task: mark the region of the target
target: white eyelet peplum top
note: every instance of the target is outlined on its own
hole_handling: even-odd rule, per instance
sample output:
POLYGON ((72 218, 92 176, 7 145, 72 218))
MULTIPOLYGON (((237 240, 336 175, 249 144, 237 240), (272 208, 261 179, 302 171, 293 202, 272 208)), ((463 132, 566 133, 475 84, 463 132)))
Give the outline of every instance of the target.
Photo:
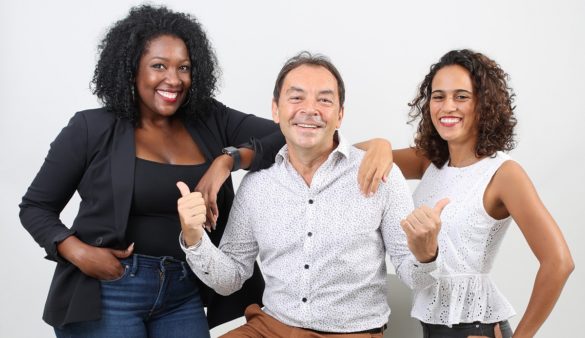
POLYGON ((509 155, 499 152, 493 157, 487 157, 469 166, 460 168, 451 167, 447 164, 440 169, 431 164, 424 174, 413 196, 415 207, 426 205, 433 207, 438 200, 447 197, 451 200, 441 214, 442 225, 439 235, 439 252, 436 262, 436 269, 414 277, 415 283, 412 316, 426 323, 448 325, 473 322, 492 323, 508 319, 515 314, 514 309, 497 288, 488 275, 504 235, 511 221, 511 216, 501 220, 493 219, 485 210, 483 200, 485 189, 495 173, 505 161, 510 160, 509 155))

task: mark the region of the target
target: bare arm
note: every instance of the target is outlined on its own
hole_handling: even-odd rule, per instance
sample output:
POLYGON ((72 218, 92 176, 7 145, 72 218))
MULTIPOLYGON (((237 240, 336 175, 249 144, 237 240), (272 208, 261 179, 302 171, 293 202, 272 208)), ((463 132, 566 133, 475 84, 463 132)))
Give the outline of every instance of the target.
POLYGON ((392 153, 394 161, 401 169, 406 179, 421 179, 425 171, 430 164, 430 161, 423 156, 417 153, 414 148, 405 148, 403 149, 393 150, 392 153))
MULTIPOLYGON (((226 154, 222 154, 214 159, 211 165, 200 180, 195 188, 195 191, 201 192, 207 204, 207 215, 205 223, 205 228, 208 230, 215 229, 216 223, 219 216, 219 212, 217 204, 217 194, 221 186, 227 179, 230 176, 233 165, 233 158, 226 154)), ((246 148, 238 148, 240 156, 240 167, 243 169, 247 169, 250 167, 255 156, 255 152, 253 150, 246 148)))
POLYGON ((124 271, 119 259, 126 258, 132 254, 134 245, 133 242, 126 250, 118 250, 107 248, 94 247, 81 241, 74 235, 68 237, 57 245, 57 250, 60 256, 64 258, 81 270, 85 274, 91 277, 101 280, 110 280, 115 279, 122 275, 124 271))
POLYGON ((558 299, 565 283, 574 268, 574 264, 566 242, 558 226, 541 201, 531 181, 520 165, 512 161, 508 161, 503 164, 496 174, 491 184, 491 189, 486 190, 485 201, 487 211, 492 215, 503 209, 511 215, 519 227, 540 264, 534 283, 532 293, 526 310, 516 330, 514 337, 533 337, 549 315, 558 299))

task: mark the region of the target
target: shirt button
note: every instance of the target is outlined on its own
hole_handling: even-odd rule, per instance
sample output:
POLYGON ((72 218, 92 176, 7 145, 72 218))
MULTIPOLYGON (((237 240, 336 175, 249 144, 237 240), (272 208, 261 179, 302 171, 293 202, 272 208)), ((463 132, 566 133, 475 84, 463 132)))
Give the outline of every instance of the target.
POLYGON ((313 199, 309 199, 309 204, 313 204, 314 202, 314 200, 313 199))
POLYGON ((305 269, 309 269, 309 265, 307 264, 305 264, 304 267, 305 269))
POLYGON ((307 234, 310 238, 312 236, 312 232, 308 232, 309 233, 307 234))
POLYGON ((302 302, 307 302, 307 298, 302 298, 302 302))

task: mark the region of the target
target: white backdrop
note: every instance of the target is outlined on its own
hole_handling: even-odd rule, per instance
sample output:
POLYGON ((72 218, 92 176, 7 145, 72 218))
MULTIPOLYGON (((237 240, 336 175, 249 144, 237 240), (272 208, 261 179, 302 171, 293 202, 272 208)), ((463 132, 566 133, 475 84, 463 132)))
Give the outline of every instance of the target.
MULTIPOLYGON (((582 198, 585 194, 585 168, 583 132, 585 117, 581 99, 585 94, 585 3, 579 0, 525 1, 324 1, 297 0, 293 1, 166 1, 169 7, 194 14, 204 26, 216 50, 223 73, 218 99, 233 108, 270 118, 271 91, 277 72, 287 58, 304 49, 329 55, 340 70, 347 85, 346 117, 341 129, 352 142, 380 136, 390 139, 396 148, 411 144, 413 128, 407 125, 407 104, 431 64, 447 51, 456 48, 472 48, 491 56, 512 76, 511 84, 517 93, 518 145, 511 155, 522 164, 533 180, 543 200, 561 227, 568 241, 577 265, 553 313, 540 331, 539 337, 567 337, 577 335, 581 326, 585 279, 580 269, 583 258, 582 198)), ((2 164, 0 168, 0 255, 3 259, 0 281, 0 337, 49 337, 53 331, 40 319, 54 264, 43 259, 44 253, 20 225, 17 205, 43 161, 50 143, 75 111, 99 105, 88 89, 96 59, 96 47, 107 27, 124 16, 137 1, 1 1, 0 6, 0 145, 2 164)), ((538 264, 517 227, 512 227, 505 240, 493 273, 494 278, 519 313, 511 322, 516 325, 528 301, 538 264)), ((62 214, 67 224, 73 219, 78 202, 75 198, 62 214)))

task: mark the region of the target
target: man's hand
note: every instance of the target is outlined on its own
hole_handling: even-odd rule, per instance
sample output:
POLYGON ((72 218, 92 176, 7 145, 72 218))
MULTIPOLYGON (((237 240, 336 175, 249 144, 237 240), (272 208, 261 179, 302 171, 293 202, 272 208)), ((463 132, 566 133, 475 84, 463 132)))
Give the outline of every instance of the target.
POLYGON ((433 209, 427 206, 422 206, 414 210, 406 219, 401 221, 401 225, 407 237, 408 246, 411 251, 419 262, 424 263, 431 262, 436 258, 438 250, 438 236, 441 226, 441 221, 440 216, 443 209, 450 201, 446 198, 437 202, 433 209))
POLYGON ((372 139, 372 140, 356 145, 358 148, 367 150, 362 160, 358 173, 358 182, 361 192, 366 196, 371 196, 376 192, 381 182, 385 182, 393 164, 392 148, 390 142, 384 139, 372 139), (360 145, 364 145, 367 144, 367 148, 360 147, 360 145))
POLYGON ((203 234, 203 229, 206 219, 206 208, 205 201, 200 192, 191 192, 188 186, 183 182, 179 181, 177 184, 182 196, 178 201, 178 212, 183 234, 182 235, 186 245, 191 246, 199 242, 203 234))
POLYGON ((76 266, 85 274, 91 277, 101 280, 113 280, 118 278, 125 272, 119 260, 130 256, 133 251, 134 243, 124 250, 118 250, 107 248, 94 247, 83 242, 73 235, 58 244, 57 249, 60 255, 76 266))

